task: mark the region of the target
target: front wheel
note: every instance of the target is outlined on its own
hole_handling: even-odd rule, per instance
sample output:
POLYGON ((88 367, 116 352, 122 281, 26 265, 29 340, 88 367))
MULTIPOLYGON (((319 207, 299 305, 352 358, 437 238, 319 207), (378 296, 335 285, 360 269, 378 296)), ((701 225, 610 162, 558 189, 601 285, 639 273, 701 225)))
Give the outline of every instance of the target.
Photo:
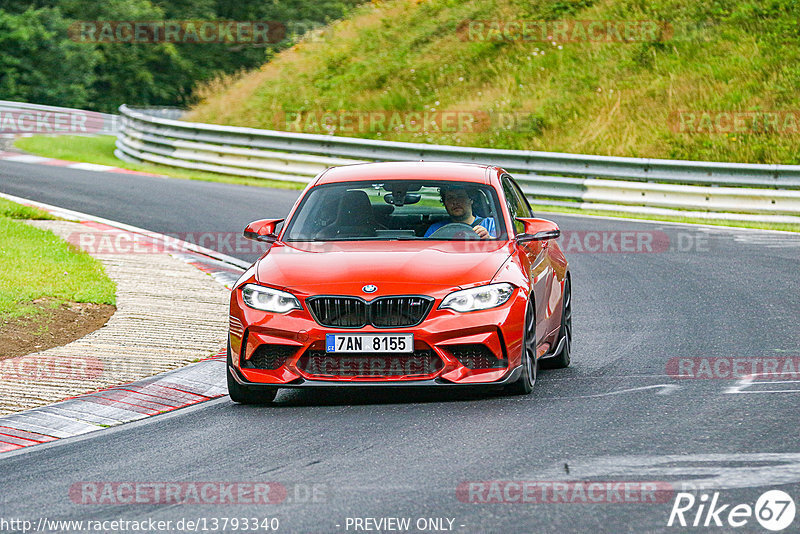
POLYGON ((536 356, 536 325, 533 301, 529 300, 525 316, 523 336, 522 367, 522 372, 519 378, 507 387, 507 393, 513 395, 525 395, 532 392, 536 380, 538 369, 538 360, 536 356))
POLYGON ((266 404, 272 402, 275 398, 277 394, 277 388, 261 389, 255 390, 239 384, 234 377, 231 370, 232 362, 230 343, 228 343, 226 372, 227 378, 227 387, 231 400, 240 404, 266 404))

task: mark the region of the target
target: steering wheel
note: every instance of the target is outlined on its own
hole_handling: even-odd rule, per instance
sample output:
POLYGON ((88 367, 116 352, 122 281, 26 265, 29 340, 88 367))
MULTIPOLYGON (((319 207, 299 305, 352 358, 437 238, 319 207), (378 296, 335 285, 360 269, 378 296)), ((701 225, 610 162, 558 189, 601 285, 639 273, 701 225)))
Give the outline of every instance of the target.
POLYGON ((479 240, 480 238, 471 225, 463 223, 448 223, 433 232, 428 238, 449 239, 456 239, 479 240))

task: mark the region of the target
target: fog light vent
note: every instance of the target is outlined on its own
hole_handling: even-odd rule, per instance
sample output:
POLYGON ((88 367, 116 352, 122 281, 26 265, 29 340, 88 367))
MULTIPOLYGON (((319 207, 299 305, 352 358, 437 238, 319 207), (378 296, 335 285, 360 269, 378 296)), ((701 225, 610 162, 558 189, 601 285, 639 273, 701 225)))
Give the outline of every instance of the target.
POLYGON ((465 366, 470 369, 502 369, 507 368, 508 364, 507 360, 498 358, 493 354, 489 348, 481 344, 466 344, 464 345, 455 345, 446 348, 465 366))
POLYGON ((275 370, 284 365, 288 358, 292 356, 296 351, 298 347, 283 345, 261 344, 250 358, 243 361, 243 367, 267 370, 275 370))

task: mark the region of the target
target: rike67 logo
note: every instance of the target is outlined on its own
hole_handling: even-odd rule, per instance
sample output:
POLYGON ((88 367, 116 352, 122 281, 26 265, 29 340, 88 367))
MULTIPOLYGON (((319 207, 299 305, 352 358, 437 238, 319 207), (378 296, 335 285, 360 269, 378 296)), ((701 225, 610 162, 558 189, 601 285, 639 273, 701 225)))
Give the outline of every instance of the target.
POLYGON ((796 509, 794 501, 791 496, 781 490, 769 490, 761 495, 756 501, 754 506, 748 503, 732 504, 719 502, 720 492, 714 492, 712 496, 704 492, 697 497, 691 493, 681 492, 676 495, 668 521, 666 526, 717 527, 725 527, 736 528, 747 525, 754 517, 763 528, 772 531, 781 531, 789 527, 795 519, 796 509))

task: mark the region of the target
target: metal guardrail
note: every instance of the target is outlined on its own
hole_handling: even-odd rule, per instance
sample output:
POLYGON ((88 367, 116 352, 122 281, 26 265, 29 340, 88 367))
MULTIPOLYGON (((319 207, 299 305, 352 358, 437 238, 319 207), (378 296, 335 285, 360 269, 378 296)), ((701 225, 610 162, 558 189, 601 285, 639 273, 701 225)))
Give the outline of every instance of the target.
POLYGON ((0 100, 0 134, 15 135, 30 135, 37 134, 60 135, 117 135, 119 116, 111 114, 45 105, 0 100))
POLYGON ((612 157, 394 142, 194 123, 178 120, 179 111, 134 109, 123 105, 116 153, 119 158, 241 176, 307 182, 327 167, 369 161, 450 161, 495 164, 512 173, 532 200, 541 203, 611 209, 615 206, 626 206, 626 211, 672 209, 741 214, 740 219, 800 221, 800 165, 773 165, 722 163, 612 157))

